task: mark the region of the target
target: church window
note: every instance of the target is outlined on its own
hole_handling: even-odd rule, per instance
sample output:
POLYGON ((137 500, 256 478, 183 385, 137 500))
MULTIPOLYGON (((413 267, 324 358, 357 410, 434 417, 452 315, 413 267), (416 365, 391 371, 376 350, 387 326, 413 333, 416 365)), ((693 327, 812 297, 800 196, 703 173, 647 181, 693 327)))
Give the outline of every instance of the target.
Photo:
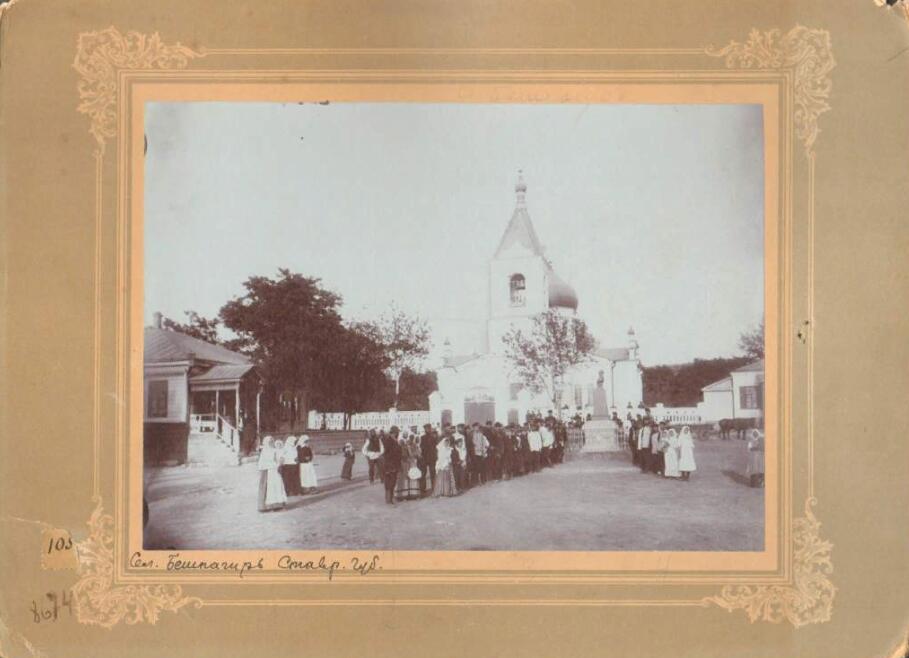
POLYGON ((575 406, 580 407, 584 406, 583 405, 584 391, 582 385, 575 385, 574 390, 574 394, 575 406))
POLYGON ((521 274, 513 274, 510 279, 510 301, 512 306, 523 306, 525 303, 525 277, 521 274))

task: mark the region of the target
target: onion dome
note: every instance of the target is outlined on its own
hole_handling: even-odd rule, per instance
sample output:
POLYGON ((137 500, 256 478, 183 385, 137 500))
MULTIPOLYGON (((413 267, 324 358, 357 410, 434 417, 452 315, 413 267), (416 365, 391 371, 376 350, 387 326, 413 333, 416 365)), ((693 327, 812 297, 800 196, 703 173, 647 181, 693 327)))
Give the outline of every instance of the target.
POLYGON ((559 277, 554 272, 550 272, 549 277, 548 288, 549 308, 569 308, 573 310, 577 310, 578 304, 578 298, 576 293, 572 286, 559 277))

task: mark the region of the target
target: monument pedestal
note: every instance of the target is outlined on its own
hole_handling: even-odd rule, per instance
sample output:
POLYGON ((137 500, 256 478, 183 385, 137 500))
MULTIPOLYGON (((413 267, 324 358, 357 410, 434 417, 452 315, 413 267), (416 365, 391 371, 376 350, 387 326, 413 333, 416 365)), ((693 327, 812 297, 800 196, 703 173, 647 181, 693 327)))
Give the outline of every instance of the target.
POLYGON ((594 414, 591 420, 585 423, 583 429, 585 437, 585 443, 581 453, 617 452, 619 448, 617 437, 617 428, 614 421, 608 413, 606 393, 603 387, 604 383, 604 372, 600 371, 593 397, 594 414))
POLYGON ((605 417, 597 418, 595 417, 591 420, 586 422, 583 427, 585 442, 581 452, 584 453, 592 453, 615 452, 620 450, 617 438, 617 430, 615 422, 611 418, 605 417))

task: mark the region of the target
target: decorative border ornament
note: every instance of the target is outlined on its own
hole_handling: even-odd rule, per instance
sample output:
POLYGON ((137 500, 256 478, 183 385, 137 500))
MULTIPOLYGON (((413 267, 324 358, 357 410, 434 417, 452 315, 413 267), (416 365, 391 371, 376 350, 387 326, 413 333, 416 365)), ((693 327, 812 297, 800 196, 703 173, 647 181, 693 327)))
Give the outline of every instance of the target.
POLYGON ((82 77, 78 84, 78 90, 81 102, 77 108, 79 112, 90 116, 92 121, 90 131, 97 141, 99 151, 103 153, 106 139, 116 136, 117 72, 122 69, 135 70, 177 70, 186 68, 190 60, 204 55, 180 44, 165 45, 157 32, 149 36, 133 31, 123 35, 113 26, 100 31, 79 34, 73 67, 82 77))
MULTIPOLYGON (((114 26, 103 30, 80 34, 73 68, 80 74, 78 111, 91 119, 90 131, 97 143, 96 151, 96 231, 100 230, 102 161, 107 139, 115 139, 118 115, 119 87, 118 75, 122 71, 185 69, 193 59, 207 56, 215 51, 197 51, 179 44, 165 45, 158 34, 146 35, 132 31, 123 36, 114 26)), ((819 132, 818 117, 831 108, 827 101, 833 87, 829 75, 835 65, 828 31, 797 26, 784 35, 777 29, 766 31, 752 30, 746 42, 733 41, 723 48, 709 47, 684 53, 724 58, 727 69, 790 71, 794 94, 794 125, 811 167, 809 178, 810 218, 813 245, 813 190, 814 146, 819 132)), ((795 520, 793 527, 793 582, 782 585, 726 585, 718 595, 688 602, 706 606, 716 605, 729 611, 744 610, 752 622, 760 620, 775 623, 787 620, 797 627, 829 621, 836 589, 828 577, 832 572, 831 543, 820 538, 820 524, 811 509, 816 503, 811 486, 805 505, 805 516, 795 520)), ((201 598, 184 596, 181 585, 114 586, 114 519, 104 512, 100 496, 93 495, 96 507, 88 523, 90 536, 76 545, 80 578, 71 590, 78 622, 110 628, 118 624, 156 623, 162 611, 176 612, 186 606, 201 607, 204 603, 201 598)), ((250 54, 250 50, 219 50, 219 54, 250 54)))
POLYGON ((713 603, 729 611, 741 609, 746 612, 751 622, 759 620, 778 623, 785 619, 797 627, 812 623, 822 623, 830 620, 836 589, 828 577, 833 571, 831 559, 832 543, 820 538, 819 531, 821 524, 814 515, 811 508, 817 501, 810 497, 805 504, 805 517, 795 520, 793 533, 794 553, 793 560, 794 586, 725 586, 719 596, 704 598, 705 603, 713 603))
POLYGON ((119 587, 113 587, 114 561, 114 522, 112 516, 104 513, 101 498, 96 498, 96 507, 88 522, 89 538, 75 544, 79 562, 80 579, 71 589, 76 617, 80 623, 97 625, 110 629, 122 620, 131 625, 143 622, 155 624, 161 611, 175 612, 187 605, 200 607, 204 604, 200 598, 183 596, 182 587, 178 585, 134 585, 119 587))
POLYGON ((796 107, 794 117, 797 136, 802 140, 807 154, 811 154, 819 132, 818 117, 831 108, 827 101, 833 85, 828 75, 835 66, 829 32, 797 25, 783 36, 779 28, 762 32, 754 28, 745 42, 732 41, 720 50, 711 46, 706 49, 708 56, 725 57, 726 68, 749 69, 788 69, 794 72, 794 99, 796 107))

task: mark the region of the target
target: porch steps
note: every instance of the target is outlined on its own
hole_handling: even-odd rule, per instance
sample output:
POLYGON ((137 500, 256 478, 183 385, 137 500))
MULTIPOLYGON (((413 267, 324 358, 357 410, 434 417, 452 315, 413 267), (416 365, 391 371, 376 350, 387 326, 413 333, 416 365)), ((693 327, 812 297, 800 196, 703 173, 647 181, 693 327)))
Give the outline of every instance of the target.
POLYGON ((238 455, 220 440, 214 432, 202 432, 198 433, 191 433, 188 440, 187 459, 187 465, 221 466, 226 465, 235 466, 239 464, 238 455))

